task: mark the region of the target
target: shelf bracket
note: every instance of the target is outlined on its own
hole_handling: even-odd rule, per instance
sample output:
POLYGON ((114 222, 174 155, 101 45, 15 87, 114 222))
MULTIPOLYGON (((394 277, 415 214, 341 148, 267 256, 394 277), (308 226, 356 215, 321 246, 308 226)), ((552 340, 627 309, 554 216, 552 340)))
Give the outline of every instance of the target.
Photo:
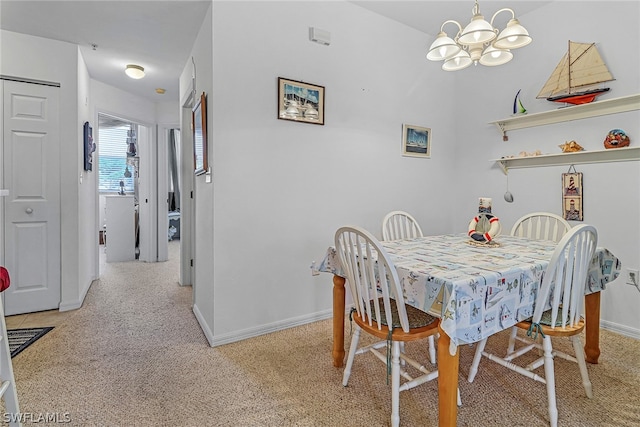
POLYGON ((505 128, 505 124, 501 122, 500 121, 497 125, 502 133, 502 137, 504 142, 508 141, 508 136, 505 128))
POLYGON ((496 161, 500 167, 502 171, 505 175, 508 175, 508 162, 504 160, 503 160, 496 161))

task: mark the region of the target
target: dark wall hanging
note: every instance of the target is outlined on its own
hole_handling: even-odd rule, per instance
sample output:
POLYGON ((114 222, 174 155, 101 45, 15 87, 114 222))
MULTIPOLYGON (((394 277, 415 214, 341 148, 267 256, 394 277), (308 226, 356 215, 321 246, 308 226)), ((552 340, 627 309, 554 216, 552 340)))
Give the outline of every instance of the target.
POLYGON ((92 128, 88 122, 84 122, 83 130, 84 162, 84 171, 91 171, 93 162, 93 153, 97 147, 93 141, 92 128))

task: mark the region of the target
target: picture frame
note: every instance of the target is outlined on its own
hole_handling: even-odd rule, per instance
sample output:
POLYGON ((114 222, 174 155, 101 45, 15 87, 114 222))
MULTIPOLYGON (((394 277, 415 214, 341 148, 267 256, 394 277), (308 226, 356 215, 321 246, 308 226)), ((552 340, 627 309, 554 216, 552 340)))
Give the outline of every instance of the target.
POLYGON ((431 129, 426 127, 417 126, 413 125, 403 124, 402 141, 402 155, 412 157, 430 158, 431 144, 431 129))
POLYGON ((278 79, 278 119, 320 125, 324 125, 325 87, 321 86, 280 77, 278 79))
POLYGON ((199 175, 208 171, 208 148, 207 125, 207 100, 206 93, 203 92, 192 109, 193 151, 194 149, 194 174, 199 175))
POLYGON ((574 172, 562 173, 562 191, 563 197, 562 208, 563 218, 568 221, 584 221, 583 200, 583 177, 581 172, 576 172, 572 165, 570 171, 573 167, 574 172))
POLYGON ((92 171, 93 157, 93 153, 96 149, 96 145, 93 141, 93 135, 92 128, 89 123, 90 122, 85 122, 83 126, 83 137, 84 159, 84 167, 83 165, 85 171, 92 171))

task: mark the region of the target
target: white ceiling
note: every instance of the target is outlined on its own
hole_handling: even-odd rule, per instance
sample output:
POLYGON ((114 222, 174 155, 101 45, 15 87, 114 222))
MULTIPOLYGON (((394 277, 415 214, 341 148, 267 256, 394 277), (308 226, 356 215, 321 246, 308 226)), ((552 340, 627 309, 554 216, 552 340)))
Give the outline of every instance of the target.
MULTIPOLYGON (((364 1, 349 1, 352 3, 404 24, 417 30, 433 36, 437 35, 443 23, 447 20, 457 20, 463 27, 469 23, 473 15, 475 0, 401 0, 393 1, 368 0, 364 1)), ((515 13, 517 18, 525 14, 557 0, 532 0, 528 1, 516 0, 484 1, 478 0, 479 8, 486 21, 489 22, 494 13, 503 8, 511 8, 515 13)), ((511 17, 510 13, 502 12, 496 19, 495 24, 502 29, 511 17)), ((454 34, 455 25, 449 24, 445 29, 451 38, 454 34)), ((526 21, 520 22, 526 29, 526 21)))
MULTIPOLYGON (((195 1, 189 0, 155 1, 150 0, 132 1, 121 0, 117 1, 88 0, 82 1, 62 1, 0 0, 0 28, 10 31, 64 41, 79 45, 90 75, 94 79, 156 102, 179 102, 178 79, 187 61, 194 42, 207 10, 211 4, 211 0, 195 1), (124 66, 130 62, 145 67, 146 77, 140 80, 129 79, 124 73, 124 66), (167 89, 164 95, 156 95, 155 88, 167 89), (98 45, 94 51, 92 44, 98 45)), ((369 1, 350 2, 431 35, 437 34, 444 20, 454 19, 464 25, 471 19, 474 2, 470 0, 430 1, 369 1)), ((511 0, 507 1, 479 1, 480 10, 488 21, 499 8, 512 7, 519 17, 552 1, 531 1, 511 0)), ((496 24, 502 26, 506 24, 509 14, 503 13, 496 24)), ((446 27, 450 34, 453 28, 446 27)))
POLYGON ((90 75, 94 79, 156 102, 172 101, 179 102, 179 77, 188 59, 198 31, 211 2, 183 0, 165 1, 101 1, 97 0, 75 1, 54 1, 0 0, 0 28, 10 31, 64 41, 79 45, 90 75), (124 66, 130 62, 145 67, 146 76, 140 80, 131 79, 124 74, 124 66), (155 88, 167 89, 164 95, 156 94, 155 88), (97 44, 97 49, 93 50, 91 44, 97 44))

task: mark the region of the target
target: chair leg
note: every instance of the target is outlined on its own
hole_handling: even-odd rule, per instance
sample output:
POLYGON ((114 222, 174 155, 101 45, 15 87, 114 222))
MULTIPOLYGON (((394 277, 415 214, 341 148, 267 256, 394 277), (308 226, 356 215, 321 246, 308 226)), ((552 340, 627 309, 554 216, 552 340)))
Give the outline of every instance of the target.
POLYGON ((392 359, 391 361, 392 365, 391 369, 392 383, 392 400, 391 423, 391 427, 398 427, 400 422, 399 409, 399 400, 400 378, 400 342, 396 341, 392 341, 392 359))
POLYGON ((515 349, 516 338, 518 330, 518 327, 514 326, 513 326, 510 333, 510 337, 509 339, 507 352, 507 356, 513 353, 515 349))
POLYGON ((432 364, 436 364, 436 353, 435 340, 434 335, 432 335, 428 337, 429 351, 429 357, 430 361, 432 364))
POLYGON ((351 342, 348 356, 347 361, 343 375, 343 386, 347 386, 351 371, 355 355, 358 345, 361 332, 361 328, 356 325, 353 334, 351 342))
POLYGON ((554 371, 553 350, 550 336, 546 336, 543 338, 544 366, 548 404, 548 410, 551 427, 557 427, 558 413, 556 403, 555 380, 554 371))
POLYGON ((478 342, 476 350, 472 364, 469 371, 468 382, 472 383, 477 373, 479 364, 482 356, 482 352, 483 352, 487 342, 487 338, 486 338, 479 342, 478 342))
POLYGON ((580 337, 576 335, 571 337, 571 340, 574 348, 575 354, 580 371, 584 388, 588 398, 592 398, 592 385, 590 381, 586 364, 584 350, 581 341, 580 337))

